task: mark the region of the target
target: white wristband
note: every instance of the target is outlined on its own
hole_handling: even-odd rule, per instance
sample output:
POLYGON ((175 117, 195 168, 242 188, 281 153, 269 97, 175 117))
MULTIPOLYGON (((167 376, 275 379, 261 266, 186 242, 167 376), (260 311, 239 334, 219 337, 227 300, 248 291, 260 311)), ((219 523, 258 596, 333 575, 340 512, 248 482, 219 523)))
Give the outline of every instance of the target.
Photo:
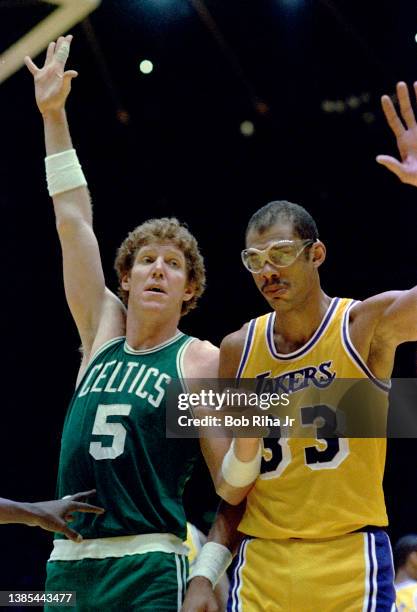
POLYGON ((71 149, 52 155, 46 157, 45 162, 46 176, 49 195, 52 197, 70 190, 87 185, 87 183, 77 156, 75 149, 71 149))
POLYGON ((234 451, 235 445, 235 439, 233 439, 229 449, 223 459, 221 470, 223 478, 229 485, 236 487, 245 487, 252 483, 257 477, 260 471, 262 456, 262 450, 263 448, 262 441, 260 441, 257 453, 252 460, 245 462, 242 461, 237 458, 234 451))
POLYGON ((207 542, 202 548, 193 566, 189 580, 198 576, 203 576, 209 580, 214 588, 232 561, 232 555, 228 548, 220 544, 213 542, 207 542))

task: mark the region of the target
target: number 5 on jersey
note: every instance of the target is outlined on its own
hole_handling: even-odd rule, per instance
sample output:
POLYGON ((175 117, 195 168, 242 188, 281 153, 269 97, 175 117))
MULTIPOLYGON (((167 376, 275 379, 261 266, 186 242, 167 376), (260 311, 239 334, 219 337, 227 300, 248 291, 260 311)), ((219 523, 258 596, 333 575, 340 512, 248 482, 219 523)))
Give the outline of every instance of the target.
POLYGON ((123 453, 126 439, 126 429, 120 422, 109 422, 108 418, 114 416, 128 416, 131 411, 132 405, 128 404, 111 404, 109 405, 99 404, 97 408, 95 419, 92 431, 92 435, 103 436, 109 436, 113 437, 111 446, 104 446, 101 441, 95 441, 90 443, 89 452, 96 460, 109 459, 114 459, 123 453))

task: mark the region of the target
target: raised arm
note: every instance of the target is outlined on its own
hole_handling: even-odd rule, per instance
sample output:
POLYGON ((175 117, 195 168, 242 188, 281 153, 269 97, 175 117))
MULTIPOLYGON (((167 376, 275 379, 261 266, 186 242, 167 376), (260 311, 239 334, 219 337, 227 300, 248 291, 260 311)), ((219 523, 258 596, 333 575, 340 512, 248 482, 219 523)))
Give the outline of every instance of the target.
MULTIPOLYGON (((401 119, 399 116, 392 101, 388 95, 382 96, 381 100, 383 111, 389 126, 395 136, 400 156, 400 160, 387 155, 378 155, 376 159, 379 164, 383 165, 397 176, 402 182, 417 186, 417 124, 411 103, 407 84, 400 81, 397 85, 397 94, 401 115, 401 119)), ((417 81, 414 85, 414 90, 417 97, 417 81)))
MULTIPOLYGON (((371 297, 353 308, 351 318, 352 338, 357 347, 365 343, 364 350, 361 351, 373 373, 380 378, 389 378, 392 371, 395 350, 398 345, 404 342, 417 340, 417 285, 408 290, 400 291, 391 291, 371 297)), ((390 97, 386 95, 382 96, 382 106, 388 125, 396 138, 400 159, 385 155, 379 155, 376 160, 391 171, 403 182, 417 187, 417 125, 410 98, 408 87, 404 82, 398 82, 396 87, 400 113, 398 113, 390 97)), ((414 83, 414 90, 417 95, 417 83, 414 83)))
MULTIPOLYGON (((353 343, 376 378, 387 379, 391 377, 394 361, 395 351, 398 345, 404 342, 417 340, 417 285, 410 289, 401 291, 389 291, 372 297, 355 305, 350 312, 350 332, 353 343)), ((400 116, 388 95, 381 96, 382 107, 388 124, 395 136, 400 156, 400 160, 386 155, 377 155, 377 162, 384 166, 392 172, 404 183, 417 186, 417 125, 407 85, 401 81, 397 85, 397 94, 400 112, 400 116)), ((417 82, 413 87, 417 95, 417 82)))
POLYGON ((87 362, 100 328, 101 334, 100 343, 123 332, 122 305, 112 293, 106 290, 98 244, 92 226, 92 208, 86 182, 73 149, 65 108, 66 101, 71 89, 71 82, 78 74, 73 70, 64 70, 69 53, 72 36, 65 36, 49 44, 44 65, 39 69, 28 56, 24 60, 34 79, 36 103, 43 119, 45 139, 48 187, 53 199, 56 221, 56 225, 62 248, 64 281, 66 298, 80 335, 87 362))

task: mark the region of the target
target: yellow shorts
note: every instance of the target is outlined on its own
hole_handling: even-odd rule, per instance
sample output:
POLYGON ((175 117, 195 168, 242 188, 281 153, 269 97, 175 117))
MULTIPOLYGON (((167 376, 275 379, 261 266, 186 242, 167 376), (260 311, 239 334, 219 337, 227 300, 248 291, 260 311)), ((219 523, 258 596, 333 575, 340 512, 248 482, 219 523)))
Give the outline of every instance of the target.
POLYGON ((360 532, 325 540, 305 540, 301 539, 279 540, 269 540, 245 537, 235 558, 227 611, 234 612, 395 612, 395 592, 393 584, 394 576, 390 543, 387 535, 382 529, 371 532, 360 532))

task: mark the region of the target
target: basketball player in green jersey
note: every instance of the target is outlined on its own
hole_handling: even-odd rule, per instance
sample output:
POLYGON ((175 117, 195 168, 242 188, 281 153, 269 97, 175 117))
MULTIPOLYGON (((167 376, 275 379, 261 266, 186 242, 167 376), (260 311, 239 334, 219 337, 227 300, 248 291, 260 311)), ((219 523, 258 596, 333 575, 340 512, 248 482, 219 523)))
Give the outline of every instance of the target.
MULTIPOLYGON (((204 288, 205 278, 203 261, 195 239, 176 219, 154 219, 144 223, 129 234, 118 251, 116 263, 122 301, 106 289, 98 245, 92 227, 92 210, 86 182, 72 145, 65 110, 65 103, 76 71, 64 69, 72 37, 68 35, 49 45, 44 66, 40 69, 27 57, 25 61, 34 78, 36 101, 44 122, 48 190, 53 199, 57 229, 62 248, 65 294, 82 341, 83 357, 76 388, 64 424, 58 478, 58 496, 67 496, 75 491, 95 487, 98 503, 107 509, 101 516, 84 515, 77 518, 73 526, 85 540, 76 545, 57 536, 47 568, 47 590, 77 592, 77 610, 145 610, 171 611, 180 608, 187 572, 185 550, 186 523, 182 502, 182 492, 199 449, 196 440, 165 439, 165 414, 167 385, 173 379, 216 378, 218 366, 218 349, 209 343, 185 335, 178 330, 179 318, 194 307, 204 288)), ((228 440, 212 439, 204 448, 207 461, 217 487, 241 499, 259 470, 260 446, 256 465, 239 452, 239 444, 231 453, 228 440), (225 479, 236 466, 250 469, 250 477, 225 479), (223 456, 227 450, 229 461, 223 470, 223 456)))
POLYGON ((45 530, 50 531, 59 532, 63 534, 68 538, 76 542, 82 541, 82 536, 73 529, 67 525, 67 521, 73 521, 73 512, 85 512, 101 514, 105 509, 84 502, 88 497, 95 494, 94 490, 73 494, 70 498, 63 499, 30 503, 13 501, 5 498, 0 498, 0 524, 8 524, 13 523, 31 526, 38 526, 45 530))

